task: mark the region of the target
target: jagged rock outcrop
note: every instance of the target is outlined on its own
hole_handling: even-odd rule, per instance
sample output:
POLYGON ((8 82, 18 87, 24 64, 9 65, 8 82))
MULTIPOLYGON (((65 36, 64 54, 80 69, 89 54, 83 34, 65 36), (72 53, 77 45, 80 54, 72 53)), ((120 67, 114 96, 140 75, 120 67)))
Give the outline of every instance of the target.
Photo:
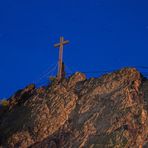
POLYGON ((141 74, 134 68, 124 68, 124 69, 111 73, 105 75, 99 78, 86 79, 85 75, 81 73, 77 73, 69 78, 65 79, 60 83, 54 82, 47 87, 37 88, 33 85, 28 86, 23 90, 18 91, 15 95, 10 98, 10 105, 4 112, 0 114, 0 146, 6 148, 25 148, 29 147, 34 148, 84 148, 117 148, 121 147, 130 148, 128 147, 137 148, 141 148, 148 144, 148 113, 147 115, 148 107, 147 105, 148 101, 148 80, 143 81, 141 74))

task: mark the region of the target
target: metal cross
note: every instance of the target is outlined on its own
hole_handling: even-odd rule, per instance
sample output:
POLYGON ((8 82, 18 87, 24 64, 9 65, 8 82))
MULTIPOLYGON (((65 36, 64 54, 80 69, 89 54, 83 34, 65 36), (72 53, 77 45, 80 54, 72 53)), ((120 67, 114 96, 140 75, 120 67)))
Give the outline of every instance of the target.
POLYGON ((57 79, 60 81, 62 79, 62 75, 63 71, 62 72, 63 68, 63 47, 64 45, 69 43, 69 41, 67 40, 64 41, 64 37, 60 37, 60 43, 54 44, 55 49, 56 48, 59 47, 59 55, 58 68, 57 79))

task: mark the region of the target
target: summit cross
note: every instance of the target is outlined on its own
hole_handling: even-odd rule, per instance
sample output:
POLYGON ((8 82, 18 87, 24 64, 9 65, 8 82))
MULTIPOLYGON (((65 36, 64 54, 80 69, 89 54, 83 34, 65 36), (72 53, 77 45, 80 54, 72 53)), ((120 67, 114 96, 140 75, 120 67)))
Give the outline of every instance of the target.
POLYGON ((56 48, 59 47, 59 56, 58 65, 58 69, 57 78, 59 82, 62 78, 63 71, 64 67, 63 60, 63 49, 64 45, 68 44, 70 42, 68 40, 64 40, 64 37, 60 37, 60 43, 54 44, 55 49, 56 48))

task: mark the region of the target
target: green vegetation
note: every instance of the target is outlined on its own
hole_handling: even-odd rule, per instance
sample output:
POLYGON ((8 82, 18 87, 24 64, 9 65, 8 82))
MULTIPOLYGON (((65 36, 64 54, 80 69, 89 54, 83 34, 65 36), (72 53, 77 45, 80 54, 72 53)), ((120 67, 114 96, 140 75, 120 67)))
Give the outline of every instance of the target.
POLYGON ((0 101, 0 105, 3 107, 5 107, 9 106, 9 101, 5 99, 4 99, 0 101))

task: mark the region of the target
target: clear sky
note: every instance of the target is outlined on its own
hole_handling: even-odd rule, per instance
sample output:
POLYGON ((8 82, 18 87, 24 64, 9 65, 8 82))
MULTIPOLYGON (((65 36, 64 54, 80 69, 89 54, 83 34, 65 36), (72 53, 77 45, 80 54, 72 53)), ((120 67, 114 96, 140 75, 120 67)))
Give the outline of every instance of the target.
POLYGON ((53 48, 53 44, 59 41, 59 38, 62 34, 66 39, 70 40, 70 44, 65 47, 64 52, 64 60, 69 68, 75 71, 98 71, 103 70, 118 69, 125 66, 132 66, 136 65, 141 66, 148 66, 148 62, 147 58, 148 52, 148 0, 1 0, 0 3, 0 98, 7 97, 14 93, 18 89, 23 87, 30 83, 38 80, 42 74, 56 63, 58 58, 58 49, 53 48))

